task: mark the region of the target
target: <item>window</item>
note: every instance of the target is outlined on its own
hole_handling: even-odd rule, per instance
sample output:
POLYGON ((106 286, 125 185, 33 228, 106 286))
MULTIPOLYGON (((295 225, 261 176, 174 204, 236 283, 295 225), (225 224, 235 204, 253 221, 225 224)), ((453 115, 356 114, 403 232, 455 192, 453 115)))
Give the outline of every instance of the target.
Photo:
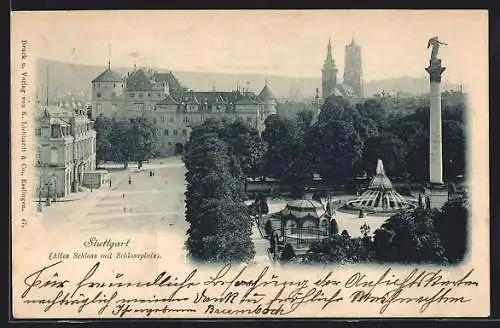
POLYGON ((98 103, 96 105, 96 111, 99 112, 100 112, 102 108, 102 104, 98 103))
POLYGON ((117 87, 116 86, 115 82, 114 84, 113 82, 113 88, 117 87))
POLYGON ((35 135, 37 136, 41 136, 41 128, 36 128, 35 131, 35 135))
POLYGON ((175 135, 179 134, 178 133, 178 132, 175 128, 173 131, 174 136, 175 135))
POLYGON ((138 94, 139 98, 142 98, 144 96, 142 95, 144 94, 140 93, 138 94))
POLYGON ((51 127, 51 137, 54 138, 58 138, 60 135, 60 126, 57 124, 53 124, 51 127))
POLYGON ((130 97, 133 98, 135 97, 135 94, 134 93, 130 93, 130 97))
POLYGON ((161 116, 161 123, 165 123, 165 116, 161 116))
POLYGON ((174 121, 174 116, 170 116, 169 121, 169 122, 173 123, 174 121))
POLYGON ((41 164, 41 148, 38 146, 36 149, 36 162, 37 164, 41 164))
POLYGON ((169 130, 167 129, 164 130, 164 135, 168 136, 169 134, 169 130))
POLYGON ((96 96, 97 98, 101 98, 102 97, 102 93, 101 92, 97 92, 96 96))
POLYGON ((157 119, 155 118, 153 118, 153 123, 156 124, 157 123, 157 119))
POLYGON ((116 97, 116 93, 114 91, 112 94, 112 97, 116 97))
POLYGON ((151 97, 151 93, 147 93, 147 97, 151 97))
POLYGON ((57 165, 58 161, 58 149, 56 147, 52 147, 50 150, 50 164, 53 165, 57 165))
POLYGON ((184 117, 184 122, 187 123, 189 123, 189 117, 187 116, 184 117))
POLYGON ((112 108, 111 106, 112 111, 116 111, 117 109, 117 105, 116 104, 112 104, 112 108))
POLYGON ((186 136, 187 134, 187 133, 186 129, 183 129, 182 131, 182 135, 186 136))

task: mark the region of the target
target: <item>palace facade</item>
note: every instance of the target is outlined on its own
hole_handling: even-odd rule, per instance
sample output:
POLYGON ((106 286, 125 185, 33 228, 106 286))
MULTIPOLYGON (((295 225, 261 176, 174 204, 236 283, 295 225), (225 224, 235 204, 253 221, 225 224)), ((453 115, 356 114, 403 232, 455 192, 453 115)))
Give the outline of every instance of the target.
POLYGON ((37 193, 37 198, 49 198, 66 197, 72 192, 78 191, 78 187, 82 182, 84 172, 96 170, 96 132, 93 125, 93 121, 89 119, 85 109, 72 109, 56 106, 40 106, 37 111, 35 121, 36 151, 37 193))
POLYGON ((276 99, 267 83, 258 95, 247 90, 238 88, 231 91, 195 91, 184 88, 171 72, 163 73, 144 68, 136 68, 123 77, 111 70, 109 64, 107 69, 92 81, 92 89, 91 110, 93 119, 101 115, 105 117, 121 119, 130 119, 140 116, 147 117, 157 126, 160 136, 160 153, 165 156, 182 153, 189 138, 192 127, 203 122, 209 118, 222 118, 230 121, 241 120, 247 123, 261 132, 264 128, 264 121, 269 115, 276 114, 276 99))

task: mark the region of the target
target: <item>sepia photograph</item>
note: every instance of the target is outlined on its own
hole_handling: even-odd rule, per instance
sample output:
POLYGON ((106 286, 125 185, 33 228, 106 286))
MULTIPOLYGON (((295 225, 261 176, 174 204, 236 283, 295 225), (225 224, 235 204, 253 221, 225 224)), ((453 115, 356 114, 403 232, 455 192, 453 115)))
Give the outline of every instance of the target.
POLYGON ((12 242, 12 299, 15 318, 271 317, 489 316, 488 38, 487 11, 397 10, 213 11, 143 11, 15 12, 12 17, 12 84, 12 94, 13 193, 12 242))

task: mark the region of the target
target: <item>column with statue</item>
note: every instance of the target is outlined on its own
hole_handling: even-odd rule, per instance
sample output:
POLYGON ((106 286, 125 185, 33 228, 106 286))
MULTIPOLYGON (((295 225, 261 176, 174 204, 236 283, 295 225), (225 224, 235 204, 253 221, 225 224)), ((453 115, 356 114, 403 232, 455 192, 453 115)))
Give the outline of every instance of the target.
POLYGON ((429 66, 425 68, 429 75, 430 81, 430 102, 429 125, 429 181, 424 187, 426 197, 429 201, 430 208, 439 208, 447 201, 448 189, 443 182, 442 137, 441 83, 441 75, 447 69, 441 65, 441 59, 437 58, 440 45, 448 45, 440 41, 437 36, 428 40, 427 48, 432 48, 429 66))

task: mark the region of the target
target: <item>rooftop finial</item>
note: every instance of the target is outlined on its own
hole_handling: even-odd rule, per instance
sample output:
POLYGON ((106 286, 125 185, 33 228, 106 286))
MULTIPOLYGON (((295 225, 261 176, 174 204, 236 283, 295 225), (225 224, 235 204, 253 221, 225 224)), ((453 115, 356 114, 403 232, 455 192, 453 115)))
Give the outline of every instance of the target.
POLYGON ((111 53, 111 45, 112 44, 108 43, 108 69, 110 69, 110 65, 111 53))
POLYGON ((265 84, 267 87, 268 83, 268 78, 266 73, 265 78, 265 84))

